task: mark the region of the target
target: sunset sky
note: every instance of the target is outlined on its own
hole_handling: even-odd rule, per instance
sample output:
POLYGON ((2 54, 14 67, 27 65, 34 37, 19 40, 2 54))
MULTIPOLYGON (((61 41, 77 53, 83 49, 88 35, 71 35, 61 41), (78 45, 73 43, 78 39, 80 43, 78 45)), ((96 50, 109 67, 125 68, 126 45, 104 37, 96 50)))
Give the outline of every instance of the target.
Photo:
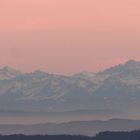
POLYGON ((0 3, 0 67, 7 65, 14 67, 20 70, 28 72, 39 69, 53 73, 70 74, 85 71, 98 71, 112 65, 122 63, 130 59, 140 60, 140 0, 1 0, 0 3))

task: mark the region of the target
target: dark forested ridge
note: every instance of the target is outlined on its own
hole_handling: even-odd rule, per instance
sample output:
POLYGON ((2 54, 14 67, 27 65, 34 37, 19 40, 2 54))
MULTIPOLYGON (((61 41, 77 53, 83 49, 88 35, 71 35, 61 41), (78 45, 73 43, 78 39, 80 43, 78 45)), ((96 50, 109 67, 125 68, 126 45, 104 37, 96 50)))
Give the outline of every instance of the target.
POLYGON ((131 132, 104 132, 100 133, 95 137, 78 136, 66 135, 54 135, 54 136, 44 135, 40 136, 42 135, 29 136, 23 135, 16 135, 2 136, 1 134, 0 139, 1 140, 140 140, 140 131, 135 131, 131 132))

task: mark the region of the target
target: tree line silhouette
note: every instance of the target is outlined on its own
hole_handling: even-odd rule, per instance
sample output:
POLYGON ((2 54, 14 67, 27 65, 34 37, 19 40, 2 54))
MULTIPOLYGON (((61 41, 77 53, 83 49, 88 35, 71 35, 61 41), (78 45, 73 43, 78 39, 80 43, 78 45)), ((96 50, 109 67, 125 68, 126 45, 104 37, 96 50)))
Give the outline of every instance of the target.
POLYGON ((80 136, 64 135, 36 135, 32 136, 22 135, 7 135, 9 136, 0 135, 0 140, 140 140, 140 131, 133 131, 131 132, 104 132, 100 133, 94 137, 80 136))

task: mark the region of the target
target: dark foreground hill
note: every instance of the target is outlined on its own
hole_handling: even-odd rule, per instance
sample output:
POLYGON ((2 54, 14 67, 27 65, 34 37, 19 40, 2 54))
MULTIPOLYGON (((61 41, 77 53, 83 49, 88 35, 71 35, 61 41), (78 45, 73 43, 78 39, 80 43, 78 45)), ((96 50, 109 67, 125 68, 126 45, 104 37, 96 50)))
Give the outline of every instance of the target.
POLYGON ((39 135, 33 136, 17 135, 1 136, 0 135, 0 140, 140 140, 140 131, 135 131, 131 132, 104 132, 99 134, 95 137, 92 137, 78 136, 63 135, 49 136, 48 135, 44 136, 39 135))

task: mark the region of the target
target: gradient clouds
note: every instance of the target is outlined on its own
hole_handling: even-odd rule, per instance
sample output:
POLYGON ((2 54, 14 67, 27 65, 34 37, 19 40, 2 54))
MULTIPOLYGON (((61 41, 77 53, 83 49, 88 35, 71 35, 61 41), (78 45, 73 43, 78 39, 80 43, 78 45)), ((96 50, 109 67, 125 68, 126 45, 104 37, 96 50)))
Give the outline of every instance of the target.
POLYGON ((5 0, 0 2, 0 57, 1 55, 0 66, 7 65, 17 67, 22 70, 29 71, 36 69, 46 70, 50 72, 61 73, 72 73, 86 70, 89 71, 96 71, 113 64, 119 63, 131 58, 140 59, 139 55, 140 49, 140 26, 139 28, 140 22, 140 0, 120 0, 116 1, 110 0, 43 0, 5 0))

